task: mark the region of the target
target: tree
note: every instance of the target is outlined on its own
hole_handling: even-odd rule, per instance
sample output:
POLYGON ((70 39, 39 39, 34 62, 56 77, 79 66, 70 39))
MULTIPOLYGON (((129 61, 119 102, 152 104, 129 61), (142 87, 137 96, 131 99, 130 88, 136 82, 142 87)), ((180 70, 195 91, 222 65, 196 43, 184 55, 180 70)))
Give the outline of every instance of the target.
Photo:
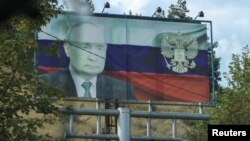
POLYGON ((170 6, 168 12, 168 18, 175 19, 193 19, 185 14, 189 12, 189 11, 186 6, 186 0, 178 0, 176 5, 172 4, 170 6))
POLYGON ((40 78, 38 76, 34 67, 33 54, 38 50, 36 45, 35 34, 41 30, 41 26, 49 22, 50 19, 56 16, 61 7, 57 7, 57 0, 24 0, 22 4, 14 0, 10 1, 15 3, 10 3, 3 1, 2 7, 6 6, 5 10, 9 8, 14 11, 5 11, 1 8, 1 12, 10 12, 3 15, 1 13, 0 32, 0 140, 5 141, 12 140, 10 141, 33 140, 49 140, 48 136, 42 136, 37 133, 39 128, 42 128, 44 123, 52 123, 55 118, 51 115, 57 115, 57 107, 51 102, 51 98, 60 98, 61 94, 60 90, 46 86, 46 82, 40 78), (39 85, 43 93, 39 96, 35 96, 37 84, 39 85), (43 117, 29 117, 31 113, 38 113, 39 111, 43 117), (28 5, 28 11, 20 7, 28 5))
POLYGON ((229 66, 229 73, 223 74, 228 81, 228 88, 222 88, 218 93, 218 97, 216 107, 210 108, 208 112, 212 118, 207 122, 202 122, 196 123, 196 125, 187 132, 187 138, 193 141, 207 140, 207 124, 224 124, 222 125, 231 124, 250 124, 250 112, 249 114, 250 108, 250 54, 249 46, 243 47, 241 55, 237 55, 233 54, 231 62, 229 66))
POLYGON ((229 73, 225 73, 224 75, 225 77, 228 81, 228 85, 229 87, 222 90, 221 94, 218 95, 219 97, 218 105, 216 109, 216 111, 212 111, 212 119, 215 119, 217 123, 222 124, 250 124, 250 117, 249 119, 250 113, 249 114, 250 106, 250 53, 249 48, 250 47, 246 46, 242 48, 242 53, 241 55, 233 54, 231 64, 230 62, 229 69, 229 73))

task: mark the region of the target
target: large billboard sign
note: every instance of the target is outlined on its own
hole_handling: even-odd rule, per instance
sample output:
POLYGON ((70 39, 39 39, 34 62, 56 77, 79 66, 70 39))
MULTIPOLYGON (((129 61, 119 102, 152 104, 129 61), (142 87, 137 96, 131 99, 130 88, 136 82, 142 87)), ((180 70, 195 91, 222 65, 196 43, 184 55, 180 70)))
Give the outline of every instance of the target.
POLYGON ((43 32, 38 34, 38 44, 40 48, 40 52, 37 56, 37 68, 41 75, 47 79, 49 84, 65 90, 65 95, 71 97, 86 97, 104 99, 135 100, 142 101, 146 100, 157 101, 200 102, 210 102, 209 85, 208 52, 207 25, 202 23, 173 21, 148 18, 143 18, 132 16, 124 16, 101 14, 96 14, 92 16, 86 16, 67 13, 61 15, 43 28, 43 32), (61 57, 49 56, 43 51, 50 45, 56 43, 61 57), (54 42, 60 38, 61 42, 54 42))

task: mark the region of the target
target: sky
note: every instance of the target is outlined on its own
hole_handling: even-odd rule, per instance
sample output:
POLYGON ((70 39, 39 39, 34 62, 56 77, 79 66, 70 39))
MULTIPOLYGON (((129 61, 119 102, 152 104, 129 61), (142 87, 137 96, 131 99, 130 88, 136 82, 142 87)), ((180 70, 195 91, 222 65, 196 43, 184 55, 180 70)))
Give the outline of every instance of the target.
MULTIPOLYGON (((221 67, 220 71, 223 73, 228 71, 228 66, 231 60, 233 54, 240 54, 242 47, 248 45, 250 42, 250 28, 247 26, 250 25, 250 15, 249 17, 250 10, 249 6, 250 2, 249 0, 193 0, 187 0, 187 6, 190 11, 187 15, 191 17, 196 17, 199 11, 203 11, 206 16, 202 18, 198 17, 197 20, 207 20, 212 21, 213 25, 213 38, 214 42, 218 40, 219 46, 215 49, 216 53, 216 56, 221 58, 221 67)), ((92 0, 95 7, 95 13, 101 13, 103 9, 104 3, 108 1, 110 4, 110 8, 104 11, 111 14, 128 14, 130 9, 134 15, 136 14, 144 16, 152 16, 158 6, 167 12, 170 5, 172 4, 176 4, 178 0, 92 0)), ((223 86, 227 86, 227 82, 223 79, 221 83, 223 86)))

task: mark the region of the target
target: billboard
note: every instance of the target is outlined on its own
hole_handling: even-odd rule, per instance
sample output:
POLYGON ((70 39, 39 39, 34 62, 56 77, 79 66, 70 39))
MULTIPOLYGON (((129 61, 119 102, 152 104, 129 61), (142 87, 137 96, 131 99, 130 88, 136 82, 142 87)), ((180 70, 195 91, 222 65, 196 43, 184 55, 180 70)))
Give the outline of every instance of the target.
POLYGON ((71 97, 86 97, 104 99, 135 100, 142 101, 146 100, 157 101, 201 102, 210 102, 209 85, 208 52, 207 25, 195 22, 184 22, 172 21, 161 19, 143 18, 132 16, 97 14, 92 16, 88 16, 66 13, 53 20, 45 27, 43 27, 43 32, 38 34, 38 43, 40 51, 37 57, 37 68, 41 75, 47 79, 49 84, 61 88, 65 90, 65 95, 71 97), (61 57, 49 56, 45 53, 45 48, 54 43, 56 43, 61 57), (58 38, 62 42, 55 42, 58 38))

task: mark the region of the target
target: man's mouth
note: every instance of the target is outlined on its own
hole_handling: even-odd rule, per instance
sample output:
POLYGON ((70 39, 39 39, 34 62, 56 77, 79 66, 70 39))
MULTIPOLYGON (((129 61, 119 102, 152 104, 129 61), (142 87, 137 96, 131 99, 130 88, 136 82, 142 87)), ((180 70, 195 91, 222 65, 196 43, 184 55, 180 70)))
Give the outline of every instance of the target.
POLYGON ((91 65, 86 65, 84 66, 91 69, 95 69, 100 67, 99 66, 91 65))

